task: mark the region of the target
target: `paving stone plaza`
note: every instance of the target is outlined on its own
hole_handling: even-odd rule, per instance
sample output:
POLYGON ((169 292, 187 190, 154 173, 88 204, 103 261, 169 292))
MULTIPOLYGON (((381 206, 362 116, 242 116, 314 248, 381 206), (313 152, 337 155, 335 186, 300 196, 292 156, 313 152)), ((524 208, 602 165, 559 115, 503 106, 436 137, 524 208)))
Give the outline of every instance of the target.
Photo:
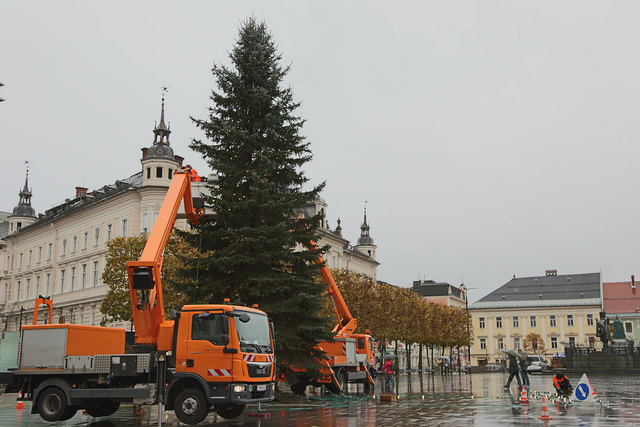
MULTIPOLYGON (((346 398, 323 395, 309 395, 309 401, 304 403, 263 405, 263 409, 269 412, 270 417, 260 418, 248 416, 256 408, 248 408, 242 416, 232 420, 223 420, 212 412, 202 425, 223 426, 340 426, 451 425, 459 426, 532 425, 599 426, 640 425, 640 376, 610 376, 594 375, 589 377, 604 406, 588 403, 567 405, 549 402, 547 406, 551 421, 541 421, 542 407, 541 393, 553 391, 551 375, 535 375, 531 377, 531 387, 528 404, 519 404, 520 393, 514 383, 508 392, 502 387, 507 377, 502 373, 482 373, 482 374, 442 376, 438 374, 424 375, 400 375, 397 384, 397 398, 395 402, 382 402, 379 397, 382 378, 378 377, 374 396, 367 397, 353 387, 346 398)), ((123 405, 117 413, 109 417, 95 418, 79 413, 69 421, 55 425, 76 426, 88 425, 113 426, 158 426, 157 407, 148 407, 145 416, 133 417, 131 405, 123 405)), ((27 402, 24 409, 15 409, 15 394, 0 395, 0 426, 36 426, 49 425, 36 414, 30 414, 31 403, 27 402)), ((171 411, 163 412, 162 425, 180 425, 171 411)), ((569 375, 571 382, 576 385, 581 375, 569 375)))

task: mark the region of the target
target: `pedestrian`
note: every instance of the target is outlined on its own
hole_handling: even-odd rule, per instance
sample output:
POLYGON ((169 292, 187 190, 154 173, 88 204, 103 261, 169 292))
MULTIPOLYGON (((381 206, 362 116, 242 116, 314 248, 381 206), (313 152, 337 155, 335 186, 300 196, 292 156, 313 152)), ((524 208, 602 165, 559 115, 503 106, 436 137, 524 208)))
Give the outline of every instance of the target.
POLYGON ((446 375, 451 373, 450 365, 450 361, 447 357, 443 358, 444 370, 444 374, 446 375))
POLYGON ((522 379, 522 383, 528 391, 530 387, 530 381, 528 375, 528 368, 530 364, 529 359, 522 349, 519 349, 518 352, 520 356, 519 360, 520 368, 520 372, 522 379))
POLYGON ((395 387, 395 382, 393 366, 392 356, 387 357, 382 369, 382 370, 385 375, 385 392, 391 395, 395 387))
POLYGON ((515 376, 520 390, 522 386, 519 374, 520 369, 516 357, 512 354, 510 354, 509 359, 508 369, 509 375, 507 382, 504 386, 508 390, 511 382, 515 376))

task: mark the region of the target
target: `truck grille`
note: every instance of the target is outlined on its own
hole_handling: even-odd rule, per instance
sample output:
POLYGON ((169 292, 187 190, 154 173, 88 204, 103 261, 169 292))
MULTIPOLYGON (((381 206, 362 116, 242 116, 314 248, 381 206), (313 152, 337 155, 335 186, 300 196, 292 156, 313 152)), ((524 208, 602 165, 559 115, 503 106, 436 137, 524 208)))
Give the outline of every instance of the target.
POLYGON ((248 372, 250 377, 259 378, 270 377, 271 375, 272 365, 269 363, 247 363, 248 372))

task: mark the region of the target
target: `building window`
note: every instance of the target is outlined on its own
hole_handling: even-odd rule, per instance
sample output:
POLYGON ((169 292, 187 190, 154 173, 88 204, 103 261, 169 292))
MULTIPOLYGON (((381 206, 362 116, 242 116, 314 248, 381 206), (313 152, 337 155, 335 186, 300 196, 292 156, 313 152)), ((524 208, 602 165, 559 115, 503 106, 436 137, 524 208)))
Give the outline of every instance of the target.
POLYGON ((514 338, 514 348, 517 350, 521 348, 520 345, 520 339, 521 338, 518 337, 514 338))
POLYGON ((487 348, 486 342, 486 338, 481 338, 479 339, 480 345, 480 350, 486 350, 487 348))
POLYGON ((485 327, 485 318, 483 317, 479 317, 479 327, 480 329, 484 329, 485 327))
POLYGON ((518 316, 514 316, 513 319, 513 327, 515 328, 519 328, 519 318, 518 316))
POLYGON ((83 249, 87 249, 88 245, 88 234, 89 234, 88 230, 83 232, 83 249))
POLYGON ((571 346, 575 346, 576 340, 576 339, 574 336, 570 336, 569 339, 569 345, 571 346))
POLYGON ((91 310, 91 325, 95 325, 96 307, 95 305, 92 305, 91 310))
POLYGON ((51 260, 52 256, 52 251, 53 243, 48 243, 47 256, 47 260, 51 260))
POLYGON ((4 300, 2 300, 6 303, 8 301, 9 297, 9 287, 8 283, 5 283, 4 290, 4 300))
POLYGON ((15 301, 19 301, 20 300, 21 282, 22 281, 17 281, 16 296, 15 301))
POLYGON ((41 263, 42 257, 42 246, 39 246, 37 252, 36 263, 39 264, 41 263))
POLYGON ((504 349, 504 342, 503 338, 498 338, 497 342, 498 346, 499 351, 504 349))
POLYGON ((633 332, 632 323, 630 322, 625 322, 625 330, 627 333, 631 333, 633 332))
POLYGON ((550 327, 556 327, 556 316, 554 315, 550 315, 549 317, 549 321, 550 327))
POLYGON ((76 267, 71 267, 70 287, 70 290, 73 291, 75 287, 75 277, 76 267))
POLYGON ((35 293, 34 297, 36 298, 39 297, 40 293, 40 276, 36 276, 35 281, 35 293))
POLYGON ((595 343, 595 337, 591 336, 588 337, 588 342, 590 347, 594 347, 595 343))
POLYGON ((108 242, 111 238, 112 232, 112 224, 110 223, 108 224, 107 225, 107 240, 108 242))
POLYGON ((164 168, 160 167, 156 167, 156 178, 162 178, 162 169, 164 168))
POLYGON ((147 169, 146 167, 146 173, 147 179, 150 179, 151 175, 151 170, 149 166, 147 169))
POLYGON ((142 233, 145 233, 145 235, 148 231, 148 213, 144 212, 142 216, 142 233))
POLYGON ((168 170, 168 178, 171 179, 172 177, 173 170, 174 169, 170 168, 168 170))
POLYGON ((72 238, 72 246, 71 253, 75 253, 77 249, 77 235, 74 235, 72 238))
POLYGON ((534 328, 537 327, 537 323, 536 316, 530 316, 530 327, 534 328))
POLYGON ((44 296, 48 297, 51 295, 50 292, 50 273, 47 273, 46 275, 45 292, 44 296))
POLYGON ((58 294, 64 292, 65 274, 65 269, 61 269, 60 274, 60 286, 58 294))
POLYGON ((30 297, 30 279, 26 279, 26 291, 25 298, 23 299, 28 300, 30 297))
POLYGON ((586 316, 587 322, 587 326, 592 326, 594 325, 594 321, 593 314, 587 314, 586 316))
POLYGON ((100 227, 95 227, 94 232, 94 246, 98 246, 99 242, 100 232, 100 227))
POLYGON ((24 253, 20 253, 19 256, 18 265, 18 269, 22 268, 23 254, 24 253))
POLYGON ((556 349, 558 348, 558 344, 557 337, 551 337, 551 347, 552 349, 556 349))
POLYGON ((122 237, 126 237, 127 235, 127 220, 128 219, 124 218, 122 220, 122 237))
POLYGON ((61 256, 65 256, 66 254, 67 243, 67 239, 65 238, 63 238, 62 243, 62 252, 61 256))
POLYGON ((502 317, 496 317, 496 328, 502 328, 502 317))
POLYGON ((98 276, 99 278, 98 271, 98 261, 94 261, 93 264, 93 286, 97 286, 98 284, 98 276))
POLYGON ((32 262, 32 252, 34 252, 30 249, 28 252, 28 257, 27 266, 30 266, 32 262))
POLYGON ((82 264, 81 283, 81 287, 84 289, 86 285, 86 278, 87 268, 87 264, 82 264))
POLYGON ((567 326, 574 326, 574 322, 573 315, 569 314, 568 316, 567 314, 567 326))

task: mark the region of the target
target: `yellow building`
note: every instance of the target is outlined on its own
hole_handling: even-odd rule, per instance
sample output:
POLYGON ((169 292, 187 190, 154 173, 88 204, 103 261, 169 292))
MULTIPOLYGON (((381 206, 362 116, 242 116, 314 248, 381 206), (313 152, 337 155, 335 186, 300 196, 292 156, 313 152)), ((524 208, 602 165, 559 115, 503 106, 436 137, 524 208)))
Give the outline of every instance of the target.
POLYGON ((557 275, 556 270, 548 270, 545 276, 520 278, 515 278, 469 307, 472 318, 473 340, 471 351, 471 365, 500 364, 505 358, 503 350, 524 348, 524 341, 528 334, 535 333, 542 337, 545 350, 542 356, 549 358, 557 353, 564 353, 564 346, 572 343, 576 345, 592 345, 595 341, 595 323, 602 308, 600 273, 593 273, 566 275, 557 275))

